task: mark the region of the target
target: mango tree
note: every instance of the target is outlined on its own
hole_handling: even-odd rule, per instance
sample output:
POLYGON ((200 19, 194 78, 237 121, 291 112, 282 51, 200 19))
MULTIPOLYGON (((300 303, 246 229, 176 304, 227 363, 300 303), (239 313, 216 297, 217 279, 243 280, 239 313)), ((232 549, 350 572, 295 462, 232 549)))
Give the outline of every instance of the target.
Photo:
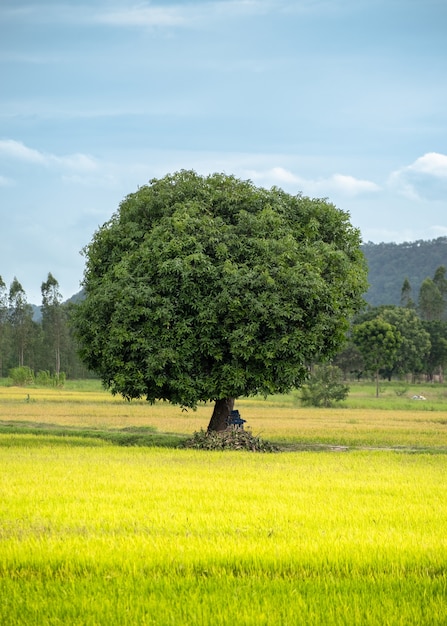
POLYGON ((326 200, 288 194, 277 188, 267 190, 225 174, 201 176, 192 171, 183 171, 152 181, 124 199, 115 215, 95 233, 85 250, 86 264, 83 283, 86 299, 78 305, 74 322, 83 360, 113 393, 129 399, 144 397, 151 403, 160 398, 185 407, 195 408, 198 402, 215 402, 208 430, 224 430, 236 397, 283 392, 300 385, 307 375, 309 362, 334 356, 344 340, 351 316, 363 305, 362 295, 367 288, 365 263, 360 248, 360 232, 350 224, 349 215, 326 200))

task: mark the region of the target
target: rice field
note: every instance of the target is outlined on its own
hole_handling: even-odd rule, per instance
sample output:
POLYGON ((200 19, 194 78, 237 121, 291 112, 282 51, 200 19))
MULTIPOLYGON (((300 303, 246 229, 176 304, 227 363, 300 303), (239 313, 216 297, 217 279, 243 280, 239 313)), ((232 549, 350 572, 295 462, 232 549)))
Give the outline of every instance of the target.
MULTIPOLYGON (((447 414, 442 410, 317 409, 301 409, 290 397, 268 401, 244 400, 237 405, 255 433, 294 446, 298 441, 335 444, 319 451, 292 451, 270 454, 113 446, 110 442, 92 438, 3 432, 0 436, 0 623, 5 626, 78 625, 282 625, 443 625, 447 623, 447 414)), ((186 434, 207 426, 210 406, 186 414, 168 405, 127 404, 100 391, 50 390, 25 389, 0 388, 0 422, 119 429, 143 424, 166 432, 186 434)))

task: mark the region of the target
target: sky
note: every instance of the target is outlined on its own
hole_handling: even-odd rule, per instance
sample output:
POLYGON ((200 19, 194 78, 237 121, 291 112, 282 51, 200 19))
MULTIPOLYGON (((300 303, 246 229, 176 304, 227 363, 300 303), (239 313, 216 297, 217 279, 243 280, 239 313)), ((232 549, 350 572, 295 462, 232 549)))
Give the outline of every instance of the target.
POLYGON ((443 0, 203 0, 135 2, 104 0, 0 0, 0 275, 8 287, 16 276, 30 303, 41 304, 41 285, 51 271, 65 300, 80 290, 85 261, 82 251, 94 234, 114 214, 123 198, 153 179, 185 168, 201 173, 223 172, 268 188, 274 184, 293 194, 327 198, 342 210, 348 211, 364 242, 403 242, 447 237, 447 1, 443 0))

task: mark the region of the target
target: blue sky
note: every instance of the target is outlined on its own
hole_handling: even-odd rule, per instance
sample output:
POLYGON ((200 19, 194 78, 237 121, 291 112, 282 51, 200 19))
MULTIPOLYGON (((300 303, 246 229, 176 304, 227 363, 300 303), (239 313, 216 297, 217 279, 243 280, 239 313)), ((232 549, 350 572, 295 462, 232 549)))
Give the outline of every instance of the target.
POLYGON ((2 0, 0 7, 0 200, 1 222, 0 274, 8 286, 15 275, 24 287, 29 302, 40 304, 40 286, 50 272, 58 279, 64 299, 79 291, 84 265, 81 249, 90 241, 95 230, 112 216, 123 197, 155 177, 184 168, 204 174, 217 171, 251 179, 260 186, 278 185, 289 192, 327 198, 350 213, 352 223, 359 228, 365 241, 410 241, 447 236, 447 2, 441 0, 203 0, 135 2, 99 0, 2 0))

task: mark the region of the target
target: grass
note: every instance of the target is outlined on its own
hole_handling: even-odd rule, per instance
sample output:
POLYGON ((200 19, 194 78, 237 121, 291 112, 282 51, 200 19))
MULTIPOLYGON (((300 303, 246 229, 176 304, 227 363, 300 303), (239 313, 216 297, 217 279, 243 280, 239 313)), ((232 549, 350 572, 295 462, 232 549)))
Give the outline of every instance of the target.
POLYGON ((85 391, 82 386, 53 390, 0 386, 0 623, 4 626, 106 625, 254 625, 258 626, 319 625, 443 625, 447 623, 447 417, 444 387, 418 389, 430 405, 397 395, 391 385, 374 405, 373 386, 357 385, 344 407, 326 410, 301 408, 295 394, 267 399, 240 399, 237 406, 255 433, 282 445, 283 453, 258 455, 248 452, 210 452, 176 448, 179 441, 208 424, 211 406, 200 406, 196 412, 184 413, 168 404, 127 403, 107 395, 94 380, 85 391), (390 408, 379 408, 388 397, 390 408))
POLYGON ((353 452, 349 454, 284 453, 279 455, 253 455, 249 453, 103 447, 40 446, 2 449, 0 585, 0 622, 5 625, 70 624, 267 624, 444 624, 447 619, 445 596, 447 589, 447 488, 443 456, 405 455, 386 452, 353 452))
MULTIPOLYGON (((398 384, 385 386, 379 399, 374 398, 374 385, 352 385, 349 400, 339 407, 331 409, 303 408, 300 404, 296 393, 264 399, 260 397, 238 399, 237 405, 253 434, 269 440, 286 449, 303 449, 340 446, 351 448, 396 448, 447 453, 447 408, 446 389, 444 385, 413 386, 404 396, 395 394, 398 384), (410 400, 414 394, 427 396, 427 401, 410 400)), ((183 412, 180 408, 161 402, 151 405, 143 400, 129 403, 102 390, 98 381, 87 381, 86 392, 79 383, 68 383, 63 389, 25 388, 0 386, 0 433, 17 433, 54 436, 80 436, 98 439, 121 445, 156 445, 175 446, 193 433, 206 428, 212 411, 211 405, 200 405, 196 411, 183 412)))

